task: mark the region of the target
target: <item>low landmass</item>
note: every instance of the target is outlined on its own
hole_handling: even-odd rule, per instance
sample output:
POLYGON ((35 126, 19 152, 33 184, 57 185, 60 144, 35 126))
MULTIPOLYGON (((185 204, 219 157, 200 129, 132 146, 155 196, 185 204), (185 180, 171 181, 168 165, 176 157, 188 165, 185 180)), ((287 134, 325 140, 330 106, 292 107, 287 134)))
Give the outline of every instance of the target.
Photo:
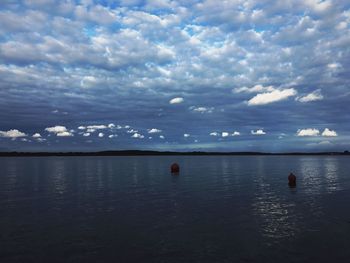
POLYGON ((350 155, 350 151, 338 152, 291 152, 279 153, 257 152, 213 152, 195 151, 187 152, 165 151, 129 150, 121 150, 117 151, 109 151, 87 152, 15 152, 0 152, 0 157, 29 157, 52 156, 173 156, 177 155, 190 156, 240 156, 268 155, 350 155))

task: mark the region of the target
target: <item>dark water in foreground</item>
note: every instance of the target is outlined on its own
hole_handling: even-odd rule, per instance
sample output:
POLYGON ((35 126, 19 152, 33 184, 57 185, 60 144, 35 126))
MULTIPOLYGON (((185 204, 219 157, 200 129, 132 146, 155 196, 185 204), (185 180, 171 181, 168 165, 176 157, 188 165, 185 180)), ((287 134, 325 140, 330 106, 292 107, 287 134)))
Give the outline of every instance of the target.
POLYGON ((186 157, 177 157, 57 157, 25 158, 0 158, 0 262, 302 262, 350 262, 350 157, 307 157, 269 156, 247 157, 186 157), (286 183, 289 171, 294 171, 297 176, 297 188, 291 190, 286 183), (170 176, 169 165, 176 160, 181 166, 180 177, 170 176))

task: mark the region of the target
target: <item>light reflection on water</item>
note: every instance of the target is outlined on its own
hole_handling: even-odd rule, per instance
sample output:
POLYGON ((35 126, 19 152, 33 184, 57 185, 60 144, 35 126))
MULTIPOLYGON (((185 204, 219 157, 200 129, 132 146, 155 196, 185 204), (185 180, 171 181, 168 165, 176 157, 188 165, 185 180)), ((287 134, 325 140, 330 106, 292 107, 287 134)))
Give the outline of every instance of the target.
POLYGON ((0 228, 5 229, 0 237, 0 262, 21 262, 52 261, 53 254, 58 261, 79 259, 86 262, 108 261, 131 262, 228 262, 236 261, 261 262, 295 262, 310 259, 320 262, 342 262, 350 256, 345 246, 350 245, 350 212, 347 208, 350 197, 349 163, 346 157, 294 157, 278 156, 236 157, 225 156, 207 157, 176 157, 80 157, 38 158, 1 158, 0 189, 0 228), (292 170, 297 176, 297 187, 291 190, 287 184, 287 176, 292 170), (170 176, 169 167, 172 162, 178 162, 182 168, 179 176, 170 176), (328 257, 326 251, 338 254, 337 259, 328 257), (66 251, 65 255, 58 251, 66 251))
POLYGON ((339 171, 338 163, 338 159, 334 158, 325 158, 324 162, 324 166, 326 183, 327 192, 331 193, 332 192, 342 190, 342 187, 338 180, 338 169, 339 171))

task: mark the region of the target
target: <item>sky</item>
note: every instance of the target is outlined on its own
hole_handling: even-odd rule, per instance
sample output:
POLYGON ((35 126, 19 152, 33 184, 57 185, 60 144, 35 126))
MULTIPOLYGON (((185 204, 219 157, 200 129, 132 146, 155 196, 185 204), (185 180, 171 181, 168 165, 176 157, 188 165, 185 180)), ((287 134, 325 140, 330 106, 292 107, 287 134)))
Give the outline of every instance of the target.
POLYGON ((213 151, 263 151, 268 152, 305 151, 309 152, 350 150, 350 2, 346 0, 249 0, 205 1, 189 0, 122 0, 118 1, 62 0, 24 0, 20 1, 0 0, 0 151, 91 151, 128 149, 190 151, 196 150, 213 151))

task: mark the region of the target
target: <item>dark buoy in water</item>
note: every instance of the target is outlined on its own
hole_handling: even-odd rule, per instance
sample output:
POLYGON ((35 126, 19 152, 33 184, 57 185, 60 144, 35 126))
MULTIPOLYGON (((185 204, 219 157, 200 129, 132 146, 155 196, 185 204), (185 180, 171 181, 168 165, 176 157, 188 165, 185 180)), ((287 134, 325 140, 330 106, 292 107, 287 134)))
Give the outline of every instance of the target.
POLYGON ((296 187, 296 176, 292 173, 290 173, 288 177, 288 185, 291 187, 296 187))
POLYGON ((180 168, 178 164, 177 163, 173 163, 171 166, 171 173, 174 174, 178 174, 180 170, 180 168))

